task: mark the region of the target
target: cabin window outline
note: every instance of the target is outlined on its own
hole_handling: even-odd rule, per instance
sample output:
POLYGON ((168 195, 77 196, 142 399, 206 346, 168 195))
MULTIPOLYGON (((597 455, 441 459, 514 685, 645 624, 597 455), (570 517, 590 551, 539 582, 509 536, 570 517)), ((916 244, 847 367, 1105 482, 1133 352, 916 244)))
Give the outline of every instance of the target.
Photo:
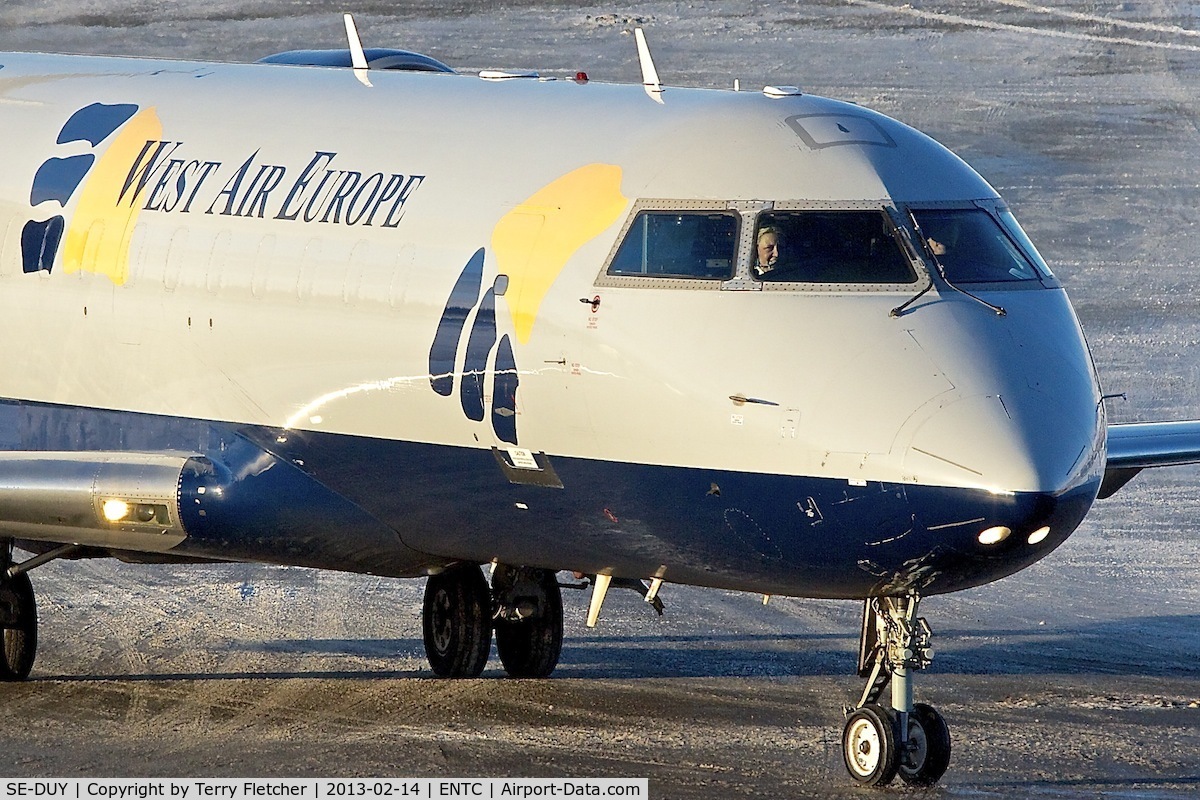
POLYGON ((272 233, 263 235, 258 241, 250 271, 250 295, 256 299, 262 299, 268 295, 271 276, 276 269, 275 254, 277 243, 276 235, 272 233))
POLYGON ((214 237, 208 253, 205 281, 206 291, 211 295, 218 295, 226 288, 226 274, 230 268, 230 262, 236 249, 231 231, 223 228, 218 231, 214 237))
MULTIPOLYGON (((22 270, 25 274, 38 273, 48 274, 52 271, 56 256, 66 237, 65 223, 63 215, 57 215, 43 222, 33 220, 25 221, 17 239, 22 265, 22 270)), ((14 220, 10 227, 10 231, 17 227, 19 220, 14 220)))
MULTIPOLYGON (((68 265, 78 272, 86 272, 94 274, 108 274, 115 284, 118 278, 115 274, 107 273, 104 268, 103 249, 106 226, 104 219, 97 219, 86 229, 80 262, 68 265)), ((126 281, 128 280, 128 276, 123 276, 126 281)))
POLYGON ((365 299, 370 299, 364 297, 364 287, 369 284, 366 276, 368 265, 372 262, 373 252, 372 245, 368 240, 359 238, 353 245, 347 259, 347 266, 342 288, 342 299, 344 304, 348 306, 356 306, 365 299))
POLYGON ((163 281, 164 289, 168 292, 175 292, 179 285, 189 250, 189 239, 192 238, 188 227, 182 226, 173 231, 167 244, 167 248, 164 260, 163 281))

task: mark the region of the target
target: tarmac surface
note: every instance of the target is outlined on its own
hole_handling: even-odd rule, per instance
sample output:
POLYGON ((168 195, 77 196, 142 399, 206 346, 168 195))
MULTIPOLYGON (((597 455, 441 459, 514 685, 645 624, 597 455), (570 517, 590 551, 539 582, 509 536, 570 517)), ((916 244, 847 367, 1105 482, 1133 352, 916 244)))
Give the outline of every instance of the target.
MULTIPOLYGON (((559 670, 550 681, 507 681, 495 665, 476 681, 433 680, 420 642, 421 583, 252 565, 161 567, 56 562, 32 574, 40 603, 41 647, 31 682, 0 686, 0 776, 645 776, 655 798, 874 796, 851 786, 840 759, 842 710, 863 688, 854 673, 859 607, 850 603, 797 600, 667 586, 662 619, 633 594, 613 592, 597 629, 584 628, 586 593, 567 593, 567 640, 559 670)), ((651 3, 630 7, 579 2, 354 2, 336 5, 300 0, 215 0, 205 3, 8 0, 0 14, 0 48, 249 61, 285 49, 341 46, 341 10, 354 11, 366 44, 417 49, 462 70, 522 66, 565 76, 584 69, 594 80, 639 81, 631 28, 645 27, 664 83, 694 86, 789 84, 872 107, 928 132, 973 164, 1005 197, 1072 295, 1107 392, 1126 392, 1128 400, 1109 404, 1114 422, 1200 417, 1200 6, 1186 3, 992 0, 822 0, 810 3, 651 3)), ((922 603, 936 634, 934 667, 917 677, 917 696, 945 714, 955 743, 950 769, 932 798, 1177 798, 1200 794, 1200 469, 1182 468, 1145 474, 1095 509, 1077 533, 1049 558, 1000 583, 922 603)))

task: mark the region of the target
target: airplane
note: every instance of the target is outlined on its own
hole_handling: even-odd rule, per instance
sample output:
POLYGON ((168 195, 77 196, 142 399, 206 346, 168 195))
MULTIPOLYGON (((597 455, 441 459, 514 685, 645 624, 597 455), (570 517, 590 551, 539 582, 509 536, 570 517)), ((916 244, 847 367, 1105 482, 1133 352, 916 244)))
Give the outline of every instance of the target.
POLYGON ((432 672, 445 679, 480 676, 494 642, 505 673, 515 678, 548 678, 563 646, 562 571, 591 585, 588 625, 596 625, 609 587, 635 589, 661 610, 660 587, 676 584, 863 603, 858 670, 865 687, 843 726, 844 765, 855 783, 935 785, 950 764, 950 728, 935 707, 914 700, 914 673, 931 663, 932 627, 918 614, 921 598, 994 582, 1039 561, 1064 542, 1093 506, 1146 468, 1200 462, 1200 420, 1110 425, 1097 372, 1067 294, 998 193, 966 163, 925 134, 864 107, 774 85, 759 91, 678 88, 662 84, 641 29, 635 32, 642 84, 623 85, 516 70, 462 74, 426 55, 363 45, 347 16, 348 50, 285 52, 251 65, 24 53, 0 53, 0 218, 0 338, 5 356, 0 378, 0 679, 26 680, 34 663, 39 628, 30 571, 56 559, 113 558, 135 563, 254 562, 426 579, 422 633, 432 672))

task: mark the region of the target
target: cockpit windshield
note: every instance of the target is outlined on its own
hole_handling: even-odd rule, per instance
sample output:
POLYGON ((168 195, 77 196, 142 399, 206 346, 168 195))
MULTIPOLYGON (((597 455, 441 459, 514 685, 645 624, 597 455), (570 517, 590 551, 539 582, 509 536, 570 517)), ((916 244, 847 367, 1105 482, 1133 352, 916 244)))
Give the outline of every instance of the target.
POLYGON ((999 218, 1006 231, 1014 238, 1021 247, 1024 254, 1033 261, 1038 270, 1046 277, 1052 277, 1052 273, 1049 267, 1009 209, 1002 206, 997 209, 999 218))
POLYGON ((597 285, 739 291, 754 289, 816 292, 875 292, 902 291, 906 285, 928 284, 929 277, 921 266, 938 269, 950 284, 1025 282, 1030 289, 1057 285, 1051 272, 1004 203, 998 199, 951 206, 899 207, 862 201, 849 209, 803 201, 771 201, 745 211, 734 204, 700 200, 647 200, 638 202, 598 279, 597 285))
POLYGON ((738 216, 732 212, 666 212, 643 211, 638 214, 607 269, 608 275, 711 280, 727 280, 732 276, 737 253, 738 216))
MULTIPOLYGON (((1040 279, 1039 271, 1032 260, 1014 238, 1026 239, 1022 233, 1020 237, 1011 236, 985 209, 933 209, 913 210, 913 215, 920 227, 931 253, 941 265, 948 280, 955 283, 1028 281, 1040 279)), ((1019 232, 1014 219, 1011 224, 1019 232)))
POLYGON ((907 284, 917 280, 882 211, 793 211, 763 212, 758 216, 752 261, 752 275, 763 282, 907 284))

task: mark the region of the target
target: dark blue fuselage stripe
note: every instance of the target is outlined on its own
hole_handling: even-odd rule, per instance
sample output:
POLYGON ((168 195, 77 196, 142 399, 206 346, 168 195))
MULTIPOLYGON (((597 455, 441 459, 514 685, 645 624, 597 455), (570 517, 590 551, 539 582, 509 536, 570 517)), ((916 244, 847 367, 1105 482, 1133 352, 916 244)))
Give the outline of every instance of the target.
POLYGON ((223 548, 235 558, 299 564, 340 569, 362 570, 363 559, 382 558, 380 544, 398 531, 390 567, 373 570, 382 574, 410 574, 425 565, 456 560, 505 562, 640 578, 661 574, 669 581, 777 594, 845 598, 916 589, 928 594, 952 591, 996 580, 1038 560, 1063 541, 1080 522, 1095 496, 1095 481, 1061 494, 1000 494, 980 490, 874 483, 855 487, 842 480, 636 464, 549 456, 564 489, 509 483, 490 450, 215 423, 158 416, 18 403, 0 403, 0 445, 3 449, 128 450, 197 449, 234 468, 254 454, 241 440, 254 443, 391 529, 341 550, 341 543, 355 540, 343 514, 323 513, 317 503, 305 508, 303 532, 291 533, 297 515, 284 514, 285 496, 266 486, 241 497, 242 509, 222 523, 219 537, 199 529, 186 548, 210 554, 223 548), (979 544, 978 532, 994 525, 1010 526, 1014 535, 994 546, 979 544), (1037 546, 1027 544, 1027 535, 1047 524, 1052 533, 1037 546))

